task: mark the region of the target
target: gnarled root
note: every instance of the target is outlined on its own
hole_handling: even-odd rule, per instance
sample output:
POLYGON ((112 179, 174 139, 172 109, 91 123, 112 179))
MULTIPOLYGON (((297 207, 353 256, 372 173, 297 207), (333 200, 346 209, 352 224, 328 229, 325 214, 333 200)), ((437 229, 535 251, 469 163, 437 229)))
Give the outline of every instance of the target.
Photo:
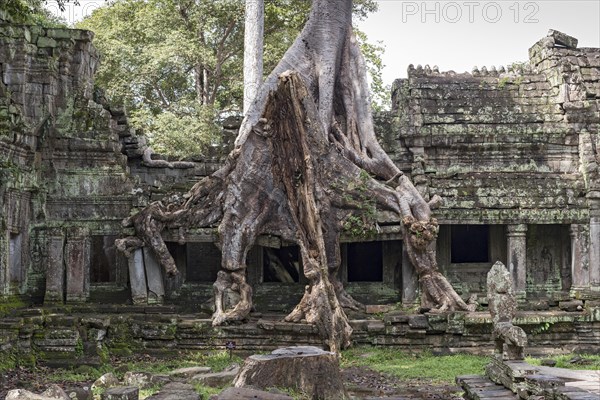
POLYGON ((213 289, 215 302, 215 311, 213 315, 213 326, 217 326, 226 323, 230 323, 241 322, 247 319, 252 307, 252 287, 246 282, 245 275, 245 268, 235 271, 228 271, 222 270, 218 272, 217 279, 213 285, 213 289), (231 290, 239 295, 239 299, 233 309, 226 311, 226 301, 225 297, 227 290, 231 290))
POLYGON ((365 305, 355 300, 352 296, 347 293, 342 283, 337 276, 337 274, 330 273, 329 278, 333 286, 340 305, 342 308, 347 309, 354 311, 365 311, 365 305))

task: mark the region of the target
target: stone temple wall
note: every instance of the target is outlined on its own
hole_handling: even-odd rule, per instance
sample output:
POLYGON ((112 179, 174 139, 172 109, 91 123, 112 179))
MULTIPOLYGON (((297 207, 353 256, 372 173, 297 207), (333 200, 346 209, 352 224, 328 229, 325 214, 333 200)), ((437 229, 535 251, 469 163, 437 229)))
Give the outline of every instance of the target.
MULTIPOLYGON (((460 294, 484 293, 485 274, 497 259, 510 266, 521 299, 529 299, 528 307, 547 308, 569 298, 592 299, 600 297, 600 194, 598 174, 598 137, 600 89, 600 49, 578 49, 573 39, 556 31, 531 47, 529 61, 506 68, 480 68, 467 75, 439 71, 435 68, 410 67, 408 78, 394 82, 392 112, 375 116, 378 135, 385 148, 426 198, 438 193, 446 203, 435 212, 442 225, 438 242, 438 262, 460 294)), ((218 269, 213 243, 217 238, 213 229, 189 230, 182 245, 179 232, 164 232, 182 274, 175 280, 163 279, 151 256, 142 252, 129 261, 115 251, 114 240, 128 232, 119 223, 134 210, 175 191, 181 191, 217 169, 240 122, 233 119, 224 122, 225 146, 205 157, 180 164, 149 153, 145 137, 128 125, 124 110, 110 105, 92 83, 98 60, 88 31, 0 25, 0 296, 46 303, 131 303, 131 287, 142 290, 133 297, 143 302, 177 302, 195 309, 211 298, 213 277, 218 269)), ((401 244, 397 216, 379 215, 382 232, 366 241, 350 237, 342 237, 342 279, 350 293, 366 303, 418 302, 418 282, 401 244), (362 274, 360 262, 367 262, 373 274, 362 274)), ((301 273, 296 280, 269 278, 272 254, 285 258, 290 248, 276 238, 261 237, 250 258, 249 275, 258 308, 267 311, 285 311, 301 297, 305 282, 301 273)), ((287 264, 301 272, 301 263, 289 259, 287 264)))
MULTIPOLYGON (((45 29, 35 26, 0 25, 0 185, 0 293, 6 297, 34 299, 60 303, 86 301, 90 293, 91 253, 94 246, 102 245, 104 236, 121 234, 120 220, 129 215, 134 199, 132 195, 133 179, 128 172, 127 157, 121 153, 122 144, 118 138, 131 134, 122 110, 111 110, 94 90, 93 76, 98 64, 98 57, 92 43, 93 34, 89 31, 60 29, 45 29)), ((127 283, 126 274, 119 278, 123 289, 127 283)), ((103 261, 115 264, 117 259, 103 261)))
POLYGON ((497 259, 511 266, 520 295, 595 296, 600 295, 600 233, 598 225, 600 178, 598 180, 600 104, 600 48, 577 48, 577 40, 559 32, 551 31, 548 35, 530 48, 528 61, 501 68, 475 68, 472 73, 441 72, 435 67, 409 67, 408 78, 394 82, 392 97, 395 117, 396 148, 411 155, 410 163, 400 164, 426 198, 436 194, 444 198, 444 205, 435 213, 442 226, 438 248, 438 261, 457 287, 483 288, 484 274, 497 259), (476 235, 486 235, 489 254, 476 259, 461 255, 460 247, 481 243, 476 235))

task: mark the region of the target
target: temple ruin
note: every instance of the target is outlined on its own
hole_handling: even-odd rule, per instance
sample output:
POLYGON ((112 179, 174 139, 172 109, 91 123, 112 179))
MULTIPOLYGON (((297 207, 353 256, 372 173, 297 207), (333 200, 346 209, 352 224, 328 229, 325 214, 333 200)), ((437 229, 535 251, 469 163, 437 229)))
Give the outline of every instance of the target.
MULTIPOLYGON (((435 213, 440 225, 437 254, 439 266, 461 296, 478 295, 480 304, 486 306, 486 274, 497 260, 507 265, 512 275, 521 309, 545 310, 576 299, 580 306, 597 306, 600 298, 600 133, 600 48, 578 48, 576 39, 552 30, 529 49, 529 60, 505 67, 477 67, 470 73, 440 72, 437 67, 409 67, 408 78, 395 81, 392 92, 393 110, 376 116, 377 130, 383 146, 427 200, 437 193, 445 202, 435 213)), ((150 153, 144 135, 129 126, 125 110, 108 103, 92 81, 99 60, 89 31, 0 24, 0 232, 0 294, 7 304, 50 306, 92 304, 174 305, 179 310, 209 313, 213 283, 221 265, 215 228, 163 233, 181 274, 167 279, 150 252, 138 250, 129 260, 115 249, 115 239, 132 234, 120 221, 150 202, 187 189, 200 178, 215 171, 234 140, 240 121, 232 117, 223 122, 224 145, 212 154, 180 163, 150 153)), ((392 214, 378 213, 379 232, 347 232, 342 241, 342 280, 350 294, 367 305, 398 303, 408 307, 419 303, 418 279, 401 245, 401 222, 392 214)), ((256 312, 279 313, 290 311, 302 296, 305 283, 298 248, 275 237, 263 236, 249 255, 248 280, 253 287, 256 312)))

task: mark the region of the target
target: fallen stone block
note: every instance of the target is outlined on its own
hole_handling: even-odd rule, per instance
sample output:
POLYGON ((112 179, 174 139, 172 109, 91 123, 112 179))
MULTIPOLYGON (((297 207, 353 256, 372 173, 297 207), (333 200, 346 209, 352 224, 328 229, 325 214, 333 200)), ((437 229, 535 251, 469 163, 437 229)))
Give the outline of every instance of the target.
POLYGON ((191 383, 199 383, 211 387, 222 387, 231 384, 237 375, 240 369, 239 366, 235 366, 235 367, 229 370, 224 371, 216 373, 212 373, 198 374, 191 378, 191 383))
POLYGON ((169 372, 169 375, 175 377, 189 378, 199 374, 211 373, 212 372, 210 367, 202 366, 197 366, 193 367, 180 368, 169 372))
POLYGON ((78 386, 74 387, 69 387, 65 389, 66 394, 70 400, 92 400, 92 395, 91 386, 78 386))
POLYGON ((59 386, 55 384, 52 384, 51 386, 47 388, 44 392, 41 393, 42 396, 57 399, 66 400, 70 400, 68 394, 59 386))
POLYGON ((92 385, 92 390, 98 388, 107 388, 114 387, 120 385, 120 383, 116 376, 112 373, 110 372, 103 375, 95 381, 92 385))
POLYGON ((192 385, 178 382, 173 382, 166 385, 157 393, 146 398, 146 400, 201 400, 201 396, 197 393, 192 385))
POLYGON ((33 393, 24 389, 15 389, 9 391, 6 396, 4 400, 57 400, 54 398, 48 397, 33 393))
POLYGON ((106 389, 107 390, 102 393, 101 398, 103 400, 139 400, 139 388, 132 386, 121 386, 119 387, 114 387, 106 389))
POLYGON ((153 385, 152 381, 151 383, 152 374, 145 372, 126 372, 123 378, 123 383, 127 386, 136 386, 141 389, 147 388, 153 385))

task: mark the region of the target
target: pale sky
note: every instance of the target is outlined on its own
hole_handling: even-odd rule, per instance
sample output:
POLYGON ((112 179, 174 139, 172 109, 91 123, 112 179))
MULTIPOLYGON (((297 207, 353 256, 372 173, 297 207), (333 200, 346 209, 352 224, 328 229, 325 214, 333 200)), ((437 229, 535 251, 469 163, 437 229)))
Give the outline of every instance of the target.
POLYGON ((528 60, 528 49, 551 29, 558 30, 579 39, 578 47, 600 47, 600 0, 580 0, 576 1, 556 0, 518 1, 514 0, 474 1, 469 0, 447 1, 380 0, 378 12, 359 24, 359 28, 367 33, 370 41, 382 41, 386 49, 383 61, 386 66, 383 72, 384 83, 389 84, 396 78, 406 77, 408 64, 437 65, 441 71, 470 72, 474 66, 498 66, 528 60))
MULTIPOLYGON (((437 65, 441 71, 470 72, 474 66, 498 66, 528 60, 528 48, 547 34, 549 29, 558 30, 579 39, 579 47, 600 47, 600 0, 538 0, 534 1, 520 0, 459 0, 455 1, 441 0, 436 1, 410 0, 379 0, 379 11, 358 24, 359 28, 367 34, 370 41, 381 41, 385 47, 383 78, 385 84, 391 84, 395 78, 406 77, 408 64, 437 65)), ((105 3, 101 0, 79 0, 80 6, 68 5, 62 16, 68 21, 73 22, 105 3)), ((49 1, 48 7, 60 14, 56 5, 49 1)))

